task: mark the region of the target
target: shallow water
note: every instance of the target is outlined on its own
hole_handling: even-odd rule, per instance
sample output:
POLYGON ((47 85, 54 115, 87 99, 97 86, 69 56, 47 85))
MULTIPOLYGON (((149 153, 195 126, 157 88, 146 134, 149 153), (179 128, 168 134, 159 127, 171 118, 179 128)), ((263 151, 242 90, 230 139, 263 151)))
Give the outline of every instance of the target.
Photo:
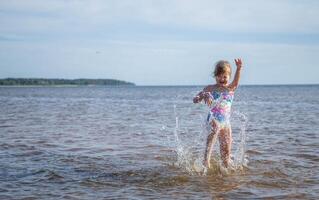
POLYGON ((204 175, 200 169, 206 134, 203 124, 207 111, 204 104, 192 104, 192 98, 202 87, 16 87, 0 88, 0 199, 101 199, 239 199, 265 198, 274 199, 317 199, 319 194, 319 138, 319 85, 311 86, 241 86, 235 95, 232 122, 234 142, 232 154, 235 168, 225 172, 219 166, 218 145, 215 146, 213 168, 204 175))

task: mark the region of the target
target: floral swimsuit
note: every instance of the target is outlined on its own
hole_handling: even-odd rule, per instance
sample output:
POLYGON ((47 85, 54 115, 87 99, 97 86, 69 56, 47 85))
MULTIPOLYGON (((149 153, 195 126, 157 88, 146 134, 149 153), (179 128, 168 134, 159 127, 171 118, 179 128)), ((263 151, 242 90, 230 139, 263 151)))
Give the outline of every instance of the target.
POLYGON ((207 117, 207 122, 211 124, 212 121, 214 120, 220 128, 230 126, 230 119, 231 107, 233 100, 234 96, 234 92, 232 91, 215 91, 217 90, 208 93, 212 101, 212 104, 208 107, 210 107, 210 110, 207 117))

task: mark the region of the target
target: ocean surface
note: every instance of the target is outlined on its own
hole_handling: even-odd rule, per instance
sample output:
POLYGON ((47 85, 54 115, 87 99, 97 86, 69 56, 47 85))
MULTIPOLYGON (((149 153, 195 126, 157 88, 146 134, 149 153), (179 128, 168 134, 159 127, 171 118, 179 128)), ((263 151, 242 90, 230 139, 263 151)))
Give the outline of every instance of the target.
POLYGON ((301 85, 299 86, 240 86, 235 94, 231 120, 233 133, 232 163, 228 170, 222 167, 217 143, 214 148, 212 164, 212 168, 206 171, 202 166, 202 162, 206 139, 208 133, 205 123, 208 108, 203 104, 192 104, 192 97, 203 88, 195 86, 175 87, 0 87, 0 199, 181 199, 319 199, 319 85, 301 85))

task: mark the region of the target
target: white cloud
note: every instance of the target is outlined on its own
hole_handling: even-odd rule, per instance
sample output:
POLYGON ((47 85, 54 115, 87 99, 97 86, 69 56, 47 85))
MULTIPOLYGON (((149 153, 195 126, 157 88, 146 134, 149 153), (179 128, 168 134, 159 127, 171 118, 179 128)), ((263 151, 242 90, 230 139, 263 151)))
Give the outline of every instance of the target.
POLYGON ((25 1, 19 1, 1 1, 0 5, 2 12, 2 29, 10 30, 11 29, 16 30, 30 29, 35 30, 45 26, 52 31, 77 29, 84 31, 88 28, 94 29, 121 23, 136 23, 175 27, 175 26, 193 29, 240 32, 266 32, 285 33, 289 32, 302 33, 319 33, 319 1, 311 1, 271 0, 267 1, 255 0, 234 1, 226 0, 222 1, 204 0, 197 1, 193 0, 120 0, 112 0, 104 1, 100 0, 88 1, 43 1, 39 0, 25 1), (15 22, 10 24, 11 19, 15 22))
POLYGON ((183 0, 152 0, 62 1, 13 1, 0 1, 0 60, 0 76, 5 77, 11 76, 17 77, 114 78, 135 82, 139 84, 206 84, 213 81, 210 76, 213 63, 220 59, 231 60, 236 57, 242 57, 247 65, 242 81, 247 84, 280 83, 319 83, 318 76, 319 72, 317 67, 312 62, 319 54, 318 40, 313 45, 310 40, 302 40, 309 43, 284 44, 280 39, 280 35, 274 39, 277 43, 272 43, 271 37, 277 33, 291 34, 319 34, 319 22, 318 1, 273 0, 265 1, 258 0, 232 1, 215 1, 203 0, 199 1, 183 0), (201 35, 196 35, 196 31, 210 33, 229 34, 223 40, 211 39, 201 42, 201 35), (248 36, 256 36, 255 32, 271 33, 266 43, 261 43, 257 40, 248 40, 248 36), (139 30, 143 37, 137 37, 131 29, 150 25, 160 32, 139 30), (170 34, 171 30, 179 30, 178 36, 187 35, 188 41, 174 39, 170 34), (118 34, 133 36, 125 38, 117 37, 118 32, 108 33, 115 26, 121 27, 118 34), (160 41, 155 39, 147 40, 147 34, 161 35, 166 34, 160 41), (231 34, 237 35, 236 43, 230 41, 231 34), (94 37, 99 31, 103 33, 101 37, 94 37), (84 33, 93 33, 88 36, 77 36, 84 33), (55 36, 49 39, 44 37, 51 34, 55 36), (42 40, 31 39, 42 36, 42 40), (245 37, 240 40, 245 33, 249 33, 245 37), (300 70, 301 65, 305 70, 300 70))

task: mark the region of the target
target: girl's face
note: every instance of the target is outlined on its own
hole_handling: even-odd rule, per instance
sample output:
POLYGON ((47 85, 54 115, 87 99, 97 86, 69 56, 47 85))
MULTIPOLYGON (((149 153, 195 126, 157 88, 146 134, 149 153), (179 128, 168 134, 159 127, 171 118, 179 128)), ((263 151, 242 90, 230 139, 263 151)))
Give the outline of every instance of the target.
POLYGON ((230 78, 230 74, 228 73, 222 73, 215 77, 216 79, 216 83, 220 86, 227 86, 230 78))

